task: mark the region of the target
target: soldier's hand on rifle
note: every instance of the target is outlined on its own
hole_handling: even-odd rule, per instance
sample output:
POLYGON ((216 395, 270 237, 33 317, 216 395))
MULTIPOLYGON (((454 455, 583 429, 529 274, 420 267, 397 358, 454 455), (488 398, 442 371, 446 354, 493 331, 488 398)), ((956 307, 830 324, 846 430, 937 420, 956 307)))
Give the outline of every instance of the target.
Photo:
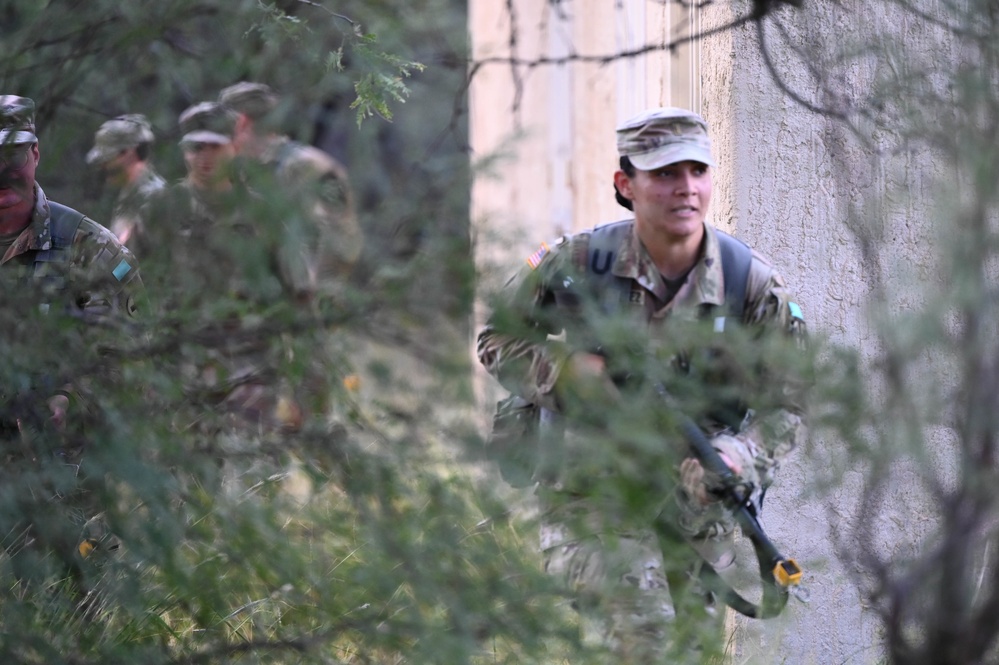
POLYGON ((51 412, 50 420, 57 429, 61 431, 65 428, 66 420, 66 416, 69 406, 69 398, 65 395, 61 394, 57 394, 49 398, 48 405, 51 412))
MULTIPOLYGON (((680 482, 682 487, 688 495, 696 499, 701 505, 705 506, 719 500, 710 494, 708 484, 705 479, 705 470, 697 459, 693 457, 688 457, 681 462, 680 469, 680 482)), ((742 467, 723 452, 719 451, 719 456, 737 476, 741 473, 742 467)))
POLYGON ((581 351, 575 351, 568 358, 555 385, 555 391, 562 403, 574 405, 615 402, 620 398, 620 392, 607 372, 605 357, 597 354, 581 351))

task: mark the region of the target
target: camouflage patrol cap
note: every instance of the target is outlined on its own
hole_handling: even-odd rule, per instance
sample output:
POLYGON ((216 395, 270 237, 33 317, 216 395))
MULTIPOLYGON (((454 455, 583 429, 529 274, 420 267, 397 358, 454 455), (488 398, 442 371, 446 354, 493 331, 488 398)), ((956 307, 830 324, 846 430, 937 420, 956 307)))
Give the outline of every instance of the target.
POLYGON ((626 156, 637 169, 652 170, 674 163, 691 160, 712 166, 716 165, 711 155, 711 145, 707 130, 707 124, 701 116, 686 109, 671 107, 662 107, 649 110, 631 118, 617 127, 617 146, 620 156, 626 156))
POLYGON ((35 105, 32 99, 13 95, 0 95, 0 144, 24 144, 37 142, 34 119, 35 105))
POLYGON ((124 114, 104 122, 95 134, 94 145, 87 154, 85 160, 87 164, 102 164, 111 160, 124 150, 146 143, 151 143, 154 139, 151 124, 145 116, 140 114, 124 114))
POLYGON ((194 105, 183 111, 179 117, 179 123, 182 136, 180 143, 182 147, 186 144, 203 143, 226 144, 230 143, 235 124, 235 117, 233 113, 216 102, 206 101, 194 105))
POLYGON ((271 113, 276 107, 278 103, 278 95, 266 84, 245 81, 237 83, 222 90, 219 96, 219 103, 239 113, 245 114, 252 119, 259 119, 271 113))

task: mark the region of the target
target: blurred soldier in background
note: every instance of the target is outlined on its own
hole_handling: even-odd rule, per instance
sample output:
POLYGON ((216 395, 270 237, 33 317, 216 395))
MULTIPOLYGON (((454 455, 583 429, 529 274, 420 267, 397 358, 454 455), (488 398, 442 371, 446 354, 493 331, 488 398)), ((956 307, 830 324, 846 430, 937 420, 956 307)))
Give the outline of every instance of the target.
POLYGON ((86 154, 86 162, 100 169, 108 184, 119 189, 109 226, 120 242, 141 255, 146 248, 141 246, 144 240, 144 219, 147 215, 149 201, 165 189, 165 181, 156 172, 149 160, 149 153, 154 137, 150 124, 144 115, 129 114, 117 117, 102 124, 95 135, 93 148, 86 154))
POLYGON ((234 147, 242 162, 248 186, 269 202, 271 210, 281 215, 288 231, 284 248, 286 278, 302 296, 326 290, 349 275, 361 252, 363 239, 357 220, 346 170, 341 164, 319 149, 293 141, 278 132, 275 118, 279 100, 271 88, 261 83, 241 82, 220 91, 219 102, 237 114, 234 136, 234 147))
POLYGON ((171 186, 150 207, 149 247, 143 269, 144 277, 154 303, 159 311, 167 309, 177 312, 186 304, 204 303, 209 297, 222 297, 231 292, 231 281, 238 273, 233 264, 233 246, 228 243, 227 233, 237 227, 243 240, 255 237, 255 231, 247 224, 240 226, 240 215, 245 206, 245 188, 237 187, 232 177, 234 115, 216 103, 207 101, 190 106, 180 114, 178 121, 181 137, 179 144, 187 171, 186 176, 171 186))
POLYGON ((328 333, 316 307, 328 293, 318 269, 319 235, 303 230, 303 222, 310 219, 301 214, 268 170, 234 170, 232 161, 237 114, 217 102, 203 102, 187 108, 179 117, 182 149, 188 172, 154 207, 155 247, 142 268, 164 330, 179 328, 187 341, 176 370, 188 395, 176 413, 177 428, 195 436, 197 448, 221 463, 222 474, 204 480, 223 483, 234 491, 285 470, 290 455, 310 457, 302 448, 314 440, 319 447, 329 446, 326 419, 331 380, 338 372, 330 367, 327 343, 328 333))
POLYGON ((176 188, 189 203, 189 208, 173 213, 183 218, 181 232, 190 233, 193 226, 207 225, 231 212, 235 203, 231 196, 234 187, 231 168, 234 151, 232 144, 235 115, 216 103, 207 101, 191 106, 180 114, 179 121, 181 135, 180 145, 188 175, 177 184, 176 188))

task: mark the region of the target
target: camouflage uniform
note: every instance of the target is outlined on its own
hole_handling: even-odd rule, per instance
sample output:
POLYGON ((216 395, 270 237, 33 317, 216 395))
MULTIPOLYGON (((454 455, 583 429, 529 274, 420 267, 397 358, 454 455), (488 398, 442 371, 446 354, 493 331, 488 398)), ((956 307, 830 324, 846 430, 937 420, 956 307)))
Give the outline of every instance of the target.
MULTIPOLYGON (((283 365, 295 361, 294 347, 309 337, 311 327, 291 339, 265 327, 306 321, 311 311, 295 297, 305 287, 287 278, 286 257, 281 251, 287 233, 272 210, 276 207, 231 175, 230 163, 218 163, 218 183, 198 183, 192 173, 171 188, 157 207, 157 250, 144 267, 158 310, 168 315, 183 311, 189 320, 213 322, 218 337, 202 336, 202 343, 189 345, 190 352, 178 369, 190 398, 186 403, 191 410, 176 414, 177 428, 193 434, 224 462, 223 483, 237 489, 244 474, 274 472, 267 459, 286 453, 291 437, 302 430, 310 416, 322 413, 322 401, 307 393, 315 388, 313 375, 323 369, 317 361, 294 386, 284 375, 283 365)), ((201 102, 181 114, 181 144, 186 152, 199 149, 196 144, 230 144, 233 115, 215 102, 201 102)))
MULTIPOLYGON (((219 240, 220 229, 236 226, 241 233, 253 233, 249 225, 235 223, 244 207, 246 192, 234 185, 229 177, 229 165, 223 161, 218 164, 212 177, 218 178, 218 182, 204 182, 194 177, 193 166, 185 178, 165 190, 150 207, 151 225, 148 257, 144 264, 143 272, 160 309, 178 307, 181 300, 195 298, 202 301, 207 297, 220 297, 228 293, 228 282, 235 274, 230 248, 219 240)), ((230 144, 233 118, 214 102, 203 102, 187 108, 180 116, 181 146, 185 153, 200 150, 198 144, 221 146, 230 144)))
POLYGON ((170 312, 201 310, 229 332, 221 339, 203 344, 197 362, 187 363, 182 370, 186 389, 203 404, 210 404, 225 414, 224 423, 216 422, 215 432, 225 430, 254 434, 285 434, 298 430, 302 424, 299 403, 288 386, 283 384, 275 374, 283 352, 274 346, 276 338, 249 334, 251 327, 265 322, 250 313, 270 309, 273 315, 294 304, 293 294, 282 289, 278 280, 265 273, 273 266, 272 251, 265 234, 255 226, 253 211, 247 209, 247 200, 253 197, 240 187, 227 192, 209 192, 197 189, 185 180, 173 186, 163 200, 168 215, 176 224, 169 237, 158 242, 158 251, 150 257, 151 291, 159 310, 170 312), (261 274, 253 274, 253 267, 265 267, 261 274))
POLYGON ((239 209, 239 197, 248 195, 245 191, 233 192, 212 192, 199 189, 188 180, 184 179, 174 184, 171 188, 169 209, 177 221, 177 227, 174 232, 185 238, 207 235, 215 225, 239 209))
MULTIPOLYGON (((11 555, 23 547, 26 553, 13 562, 20 577, 34 575, 33 557, 45 555, 38 541, 44 542, 70 570, 77 570, 76 557, 86 554, 99 539, 107 546, 115 542, 100 519, 94 518, 100 509, 75 478, 88 434, 84 425, 92 414, 87 386, 100 373, 115 372, 110 362, 90 374, 54 377, 31 359, 31 384, 24 391, 5 384, 0 425, 4 439, 4 474, 10 474, 4 483, 28 483, 31 489, 18 498, 16 513, 7 513, 0 531, 5 538, 3 545, 11 555), (51 400, 59 396, 72 396, 64 430, 36 437, 45 427, 51 400), (11 540, 15 523, 20 530, 16 539, 11 540), (39 447, 54 444, 59 447, 47 451, 39 447)), ((136 260, 108 229, 74 210, 49 201, 37 182, 33 182, 33 206, 25 227, 10 237, 0 239, 0 281, 7 296, 10 321, 6 330, 7 342, 51 346, 44 336, 51 329, 38 325, 51 316, 62 313, 87 323, 100 323, 85 338, 87 344, 102 346, 102 331, 120 334, 109 322, 134 320, 142 287, 136 260)), ((34 103, 28 98, 0 95, 0 145, 30 145, 38 142, 34 134, 34 103)), ((64 351, 72 354, 73 343, 80 344, 80 337, 67 331, 64 351)), ((74 368, 73 358, 58 363, 74 368)), ((64 334, 57 319, 56 334, 64 334)))
MULTIPOLYGON (((261 133, 259 154, 243 159, 247 186, 270 204, 268 210, 279 216, 287 230, 281 250, 283 276, 301 292, 337 291, 342 281, 349 276, 361 253, 363 240, 355 209, 347 172, 343 165, 323 151, 274 133, 261 133)), ((269 122, 278 102, 275 94, 264 84, 241 82, 223 90, 219 97, 220 103, 261 123, 269 122)))
MULTIPOLYGON (((56 223, 41 187, 35 184, 36 203, 30 224, 9 246, 0 245, 4 253, 0 263, 0 282, 7 284, 3 289, 9 293, 14 289, 37 288, 37 302, 47 311, 61 310, 85 321, 96 323, 110 317, 135 318, 137 312, 136 299, 142 287, 135 258, 107 229, 87 217, 82 218, 66 251, 66 262, 48 260, 54 249, 53 227, 56 223)), ((59 534, 68 540, 59 547, 74 546, 84 540, 115 542, 103 521, 94 519, 99 510, 78 490, 67 504, 74 532, 59 534)), ((71 396, 69 423, 75 431, 90 411, 86 391, 79 389, 87 377, 73 377, 77 384, 51 385, 47 377, 36 377, 36 391, 61 393, 71 396)), ((64 462, 78 468, 86 441, 73 438, 55 453, 64 462)), ((22 460, 21 452, 37 456, 38 450, 16 451, 17 447, 7 445, 5 467, 12 472, 22 460)), ((20 428, 4 422, 0 427, 7 435, 21 438, 20 428)), ((44 513, 52 507, 32 506, 44 513)), ((39 404, 31 408, 45 408, 39 404)))
POLYGON ((151 202, 166 190, 166 182, 151 165, 147 164, 137 179, 127 185, 120 191, 113 208, 109 227, 118 238, 129 229, 128 246, 138 253, 144 254, 151 250, 147 241, 148 231, 145 227, 145 220, 149 218, 151 202))
MULTIPOLYGON (((142 168, 136 177, 125 185, 118 194, 112 212, 109 228, 119 238, 127 237, 126 243, 134 251, 144 254, 149 249, 145 236, 144 220, 148 218, 150 201, 166 189, 166 182, 146 160, 142 158, 142 168)), ((104 123, 95 134, 95 143, 86 156, 87 163, 98 166, 108 163, 124 150, 153 143, 154 137, 151 126, 147 119, 141 114, 129 114, 116 117, 104 123)))
POLYGON ((68 260, 64 263, 52 261, 40 263, 38 258, 53 251, 52 222, 49 203, 40 186, 35 184, 35 206, 29 225, 7 245, 0 245, 4 251, 0 264, 0 278, 7 279, 16 275, 19 281, 26 279, 45 280, 55 273, 68 273, 58 278, 63 285, 59 299, 65 307, 89 317, 112 315, 136 316, 136 297, 141 287, 136 260, 129 250, 118 242, 110 231, 84 215, 70 243, 68 260))
MULTIPOLYGON (((556 456, 546 451, 548 468, 538 474, 542 519, 540 538, 545 570, 578 594, 582 608, 592 602, 602 640, 625 662, 661 662, 670 647, 667 628, 676 612, 654 521, 669 499, 668 491, 638 516, 592 489, 598 477, 584 459, 593 449, 594 434, 564 421, 563 407, 554 387, 573 350, 595 347, 596 323, 571 311, 554 312, 559 292, 574 282, 586 285, 591 231, 584 231, 540 248, 501 293, 493 314, 478 337, 477 354, 484 367, 512 393, 541 406, 564 430, 559 442, 542 439, 544 447, 562 447, 556 456)), ((614 252, 612 274, 629 281, 627 300, 603 315, 619 319, 618 328, 640 332, 650 358, 676 346, 673 340, 685 326, 699 325, 706 309, 725 306, 724 278, 719 241, 707 223, 700 256, 679 289, 672 292, 638 237, 633 221, 614 252)), ((804 437, 801 397, 795 380, 788 379, 778 407, 760 415, 752 425, 735 433, 709 418, 700 419, 714 446, 742 467, 741 477, 759 490, 770 483, 781 459, 804 437)), ((764 257, 753 251, 741 323, 748 329, 768 330, 800 340, 805 336, 804 321, 782 278, 764 257)), ((692 548, 719 570, 732 564, 732 517, 718 501, 704 505, 680 484, 672 492, 676 506, 668 511, 692 548)), ((590 294, 598 304, 619 297, 617 293, 599 292, 590 294)), ((594 280, 601 288, 610 291, 609 283, 594 280)), ((695 564, 697 556, 679 555, 695 564)), ((668 358, 675 366, 681 355, 668 358)))
POLYGON ((279 183, 301 202, 304 212, 322 232, 323 252, 320 256, 321 265, 317 269, 323 274, 342 279, 349 275, 360 254, 362 242, 346 170, 338 161, 315 147, 292 141, 286 137, 278 137, 271 142, 262 156, 263 163, 273 168, 279 183))

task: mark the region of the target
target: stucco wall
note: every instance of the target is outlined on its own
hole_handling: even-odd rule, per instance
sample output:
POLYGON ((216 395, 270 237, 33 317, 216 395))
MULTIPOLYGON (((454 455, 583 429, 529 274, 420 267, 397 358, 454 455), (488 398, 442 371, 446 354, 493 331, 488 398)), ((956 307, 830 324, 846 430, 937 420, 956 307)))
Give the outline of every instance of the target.
MULTIPOLYGON (((705 41, 702 75, 706 115, 712 117, 727 176, 728 208, 736 233, 772 259, 794 288, 815 334, 858 350, 872 360, 879 350, 866 316, 871 312, 891 316, 916 305, 921 284, 933 274, 934 244, 930 223, 932 201, 926 187, 934 162, 927 153, 901 151, 886 132, 868 131, 865 146, 840 122, 804 109, 778 88, 762 57, 754 25, 705 41), (874 257, 863 259, 852 226, 879 248, 874 257), (877 301, 869 299, 876 281, 885 289, 877 301)), ((833 540, 844 535, 859 511, 878 511, 882 552, 904 552, 924 537, 934 521, 933 510, 912 470, 898 464, 882 505, 857 505, 864 478, 859 471, 845 473, 835 493, 814 498, 810 480, 826 449, 842 445, 820 434, 812 441, 813 449, 800 451, 782 473, 783 482, 768 497, 765 520, 775 539, 809 570, 810 605, 797 604, 779 623, 739 622, 738 643, 748 652, 761 650, 754 663, 875 663, 880 661, 879 624, 856 590, 854 571, 842 568, 836 555, 833 540)), ((844 101, 862 99, 884 68, 894 67, 889 58, 840 57, 857 43, 882 46, 887 36, 898 37, 911 67, 952 59, 951 45, 938 32, 892 4, 855 6, 806 3, 804 10, 784 10, 777 15, 787 34, 782 37, 772 25, 765 32, 774 66, 784 85, 814 104, 841 109, 844 101), (822 89, 807 67, 824 68, 832 87, 822 89)), ((720 25, 745 5, 718 4, 705 18, 706 25, 720 25)), ((948 380, 948 371, 928 363, 924 369, 941 385, 948 380)), ((933 436, 936 449, 946 451, 950 433, 938 430, 933 436)))

